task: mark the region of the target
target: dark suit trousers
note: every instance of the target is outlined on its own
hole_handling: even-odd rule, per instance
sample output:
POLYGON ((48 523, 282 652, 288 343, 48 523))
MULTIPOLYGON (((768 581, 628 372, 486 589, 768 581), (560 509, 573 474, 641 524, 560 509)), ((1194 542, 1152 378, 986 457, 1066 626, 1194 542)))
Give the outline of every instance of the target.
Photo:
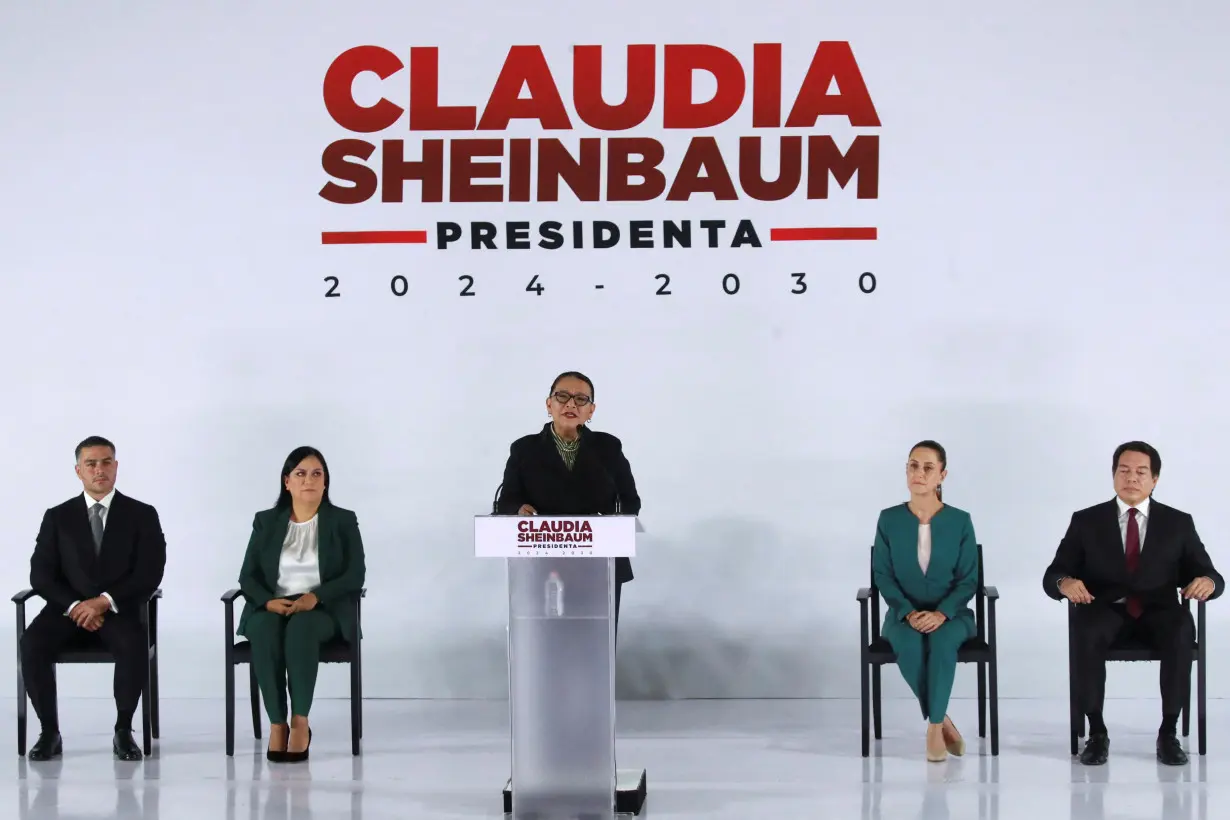
MULTIPOLYGON (((55 663, 57 655, 76 638, 83 638, 89 634, 50 603, 30 623, 23 635, 20 648, 23 677, 30 700, 44 731, 59 731, 55 663)), ((144 628, 136 612, 107 613, 100 629, 95 633, 115 658, 113 691, 117 710, 116 730, 131 730, 133 719, 149 669, 148 653, 144 628)))
POLYGON ((1101 714, 1105 698, 1106 652, 1111 643, 1118 639, 1130 637, 1142 641, 1160 654, 1160 688, 1163 715, 1178 715, 1189 701, 1192 652, 1195 631, 1190 612, 1179 606, 1145 610, 1139 619, 1133 619, 1122 604, 1094 604, 1076 605, 1074 612, 1079 692, 1083 711, 1088 715, 1101 714))

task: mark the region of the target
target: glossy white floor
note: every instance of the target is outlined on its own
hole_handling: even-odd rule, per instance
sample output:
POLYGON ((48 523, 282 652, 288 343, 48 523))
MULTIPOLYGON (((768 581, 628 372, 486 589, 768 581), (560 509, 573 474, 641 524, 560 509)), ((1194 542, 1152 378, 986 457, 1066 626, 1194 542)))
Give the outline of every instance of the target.
MULTIPOLYGON (((1001 755, 995 759, 977 742, 972 702, 953 702, 952 714, 971 742, 966 757, 935 765, 924 762, 921 724, 913 702, 885 701, 884 738, 868 760, 860 757, 857 701, 736 701, 620 702, 619 765, 647 768, 650 800, 641 816, 655 820, 846 820, 961 820, 984 817, 1005 820, 1202 820, 1225 817, 1230 796, 1230 748, 1223 730, 1230 724, 1230 705, 1210 702, 1210 755, 1194 758, 1188 767, 1171 769, 1155 763, 1156 702, 1112 701, 1106 710, 1112 745, 1110 765, 1087 770, 1069 757, 1064 703, 1033 700, 1001 702, 1001 755)), ((323 820, 342 817, 441 820, 502 817, 499 794, 508 770, 507 705, 495 702, 368 701, 363 757, 349 755, 347 705, 342 701, 321 701, 313 709, 314 741, 309 764, 269 766, 263 759, 263 746, 244 733, 232 760, 224 756, 220 701, 164 700, 161 742, 143 763, 117 763, 109 755, 110 702, 82 699, 61 704, 66 756, 59 762, 35 764, 16 757, 13 701, 9 699, 0 718, 0 740, 8 743, 11 775, 0 788, 0 816, 24 818, 124 818, 323 820)))

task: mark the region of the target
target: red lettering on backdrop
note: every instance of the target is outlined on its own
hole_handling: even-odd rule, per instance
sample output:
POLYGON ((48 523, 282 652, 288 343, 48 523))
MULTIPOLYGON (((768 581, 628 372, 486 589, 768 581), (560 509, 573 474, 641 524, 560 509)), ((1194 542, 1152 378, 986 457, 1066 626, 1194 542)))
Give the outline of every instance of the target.
POLYGON ((342 139, 331 143, 322 154, 322 169, 333 179, 351 183, 352 187, 340 185, 333 181, 327 182, 319 193, 321 197, 336 204, 357 204, 365 201, 375 194, 379 186, 379 180, 375 171, 359 162, 350 161, 352 157, 367 161, 375 150, 375 146, 358 139, 342 139))
POLYGON ((573 53, 573 101, 578 118, 588 125, 599 130, 614 131, 627 130, 644 123, 652 111, 655 100, 656 60, 656 46, 640 44, 627 46, 626 93, 623 101, 617 105, 606 104, 602 92, 602 46, 575 46, 573 53))
POLYGON ((509 51, 478 125, 478 130, 505 130, 512 119, 538 119, 543 130, 570 130, 572 125, 541 48, 537 46, 513 46, 509 51), (523 86, 529 91, 529 98, 519 98, 523 86))
POLYGON ((756 137, 741 137, 739 143, 739 181, 744 192, 753 199, 761 201, 780 201, 792 195, 799 186, 802 170, 802 136, 787 136, 780 139, 778 177, 772 181, 766 181, 763 176, 762 141, 756 137))
POLYGON ((501 183, 475 184, 474 179, 500 179, 502 165, 498 162, 475 162, 476 157, 502 157, 505 148, 501 139, 455 139, 450 142, 449 199, 454 202, 500 202, 503 198, 503 188, 501 183))
POLYGON ((443 139, 422 140, 422 160, 405 160, 403 140, 384 140, 382 155, 382 202, 403 202, 404 181, 416 180, 422 183, 421 201, 426 203, 443 201, 443 139))
POLYGON ((694 137, 689 145, 667 197, 668 201, 686 201, 695 193, 712 193, 717 200, 734 200, 739 197, 723 160, 717 141, 712 137, 694 137))
POLYGON ((410 53, 410 110, 408 126, 410 130, 474 130, 477 116, 475 106, 440 106, 439 101, 439 49, 435 47, 413 47, 410 53))
POLYGON ((659 141, 651 138, 611 138, 608 142, 607 185, 607 201, 650 201, 660 196, 666 189, 666 176, 657 168, 665 159, 665 149, 659 141), (632 183, 632 177, 640 177, 644 181, 637 183, 632 183))
POLYGON ((843 189, 857 172, 858 180, 856 190, 858 199, 873 199, 878 197, 879 135, 859 135, 853 140, 849 149, 843 154, 829 135, 808 137, 808 199, 823 199, 828 197, 830 174, 843 189))
POLYGON ((567 148, 558 139, 542 139, 539 144, 537 179, 538 202, 555 202, 559 200, 559 183, 562 178, 580 201, 599 201, 601 191, 602 141, 598 138, 584 138, 580 141, 580 159, 574 159, 567 148))
POLYGON ((880 126, 881 123, 849 43, 826 41, 818 45, 786 123, 786 127, 812 128, 820 116, 846 116, 852 126, 880 126), (839 93, 835 95, 828 94, 828 89, 835 80, 839 93))
POLYGON ((708 45, 665 45, 664 50, 664 98, 663 115, 665 128, 696 129, 711 127, 726 121, 737 112, 742 103, 746 84, 743 69, 737 57, 724 49, 708 45), (693 102, 693 86, 694 72, 700 70, 708 71, 716 81, 716 89, 712 99, 699 103, 693 102))
POLYGON ((752 127, 757 128, 776 128, 781 126, 781 103, 782 85, 781 76, 782 48, 780 44, 756 43, 753 49, 753 90, 752 127))
POLYGON ((518 521, 518 530, 521 532, 527 532, 533 529, 528 525, 531 523, 525 520, 518 521))
POLYGON ((323 96, 326 109, 334 121, 347 131, 362 133, 378 132, 395 124, 403 112, 401 107, 383 97, 373 106, 359 106, 353 98, 353 83, 360 74, 371 72, 383 80, 403 69, 404 65, 396 55, 384 48, 368 45, 348 49, 335 59, 326 72, 323 84, 323 96))

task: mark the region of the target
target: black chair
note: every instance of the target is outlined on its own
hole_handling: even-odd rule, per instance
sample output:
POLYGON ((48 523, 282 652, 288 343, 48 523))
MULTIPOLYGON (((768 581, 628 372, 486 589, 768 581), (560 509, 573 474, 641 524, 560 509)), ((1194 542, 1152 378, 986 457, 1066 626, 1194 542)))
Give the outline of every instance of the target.
MULTIPOLYGON (((157 589, 141 607, 139 616, 146 633, 148 652, 147 674, 142 689, 141 702, 143 751, 146 756, 152 754, 152 740, 160 737, 159 720, 158 657, 157 646, 157 602, 162 596, 162 589, 157 589)), ((27 743, 27 695, 21 661, 21 643, 26 627, 26 602, 39 594, 31 589, 24 589, 10 599, 16 604, 17 743, 19 755, 25 756, 27 743)), ((114 657, 99 637, 95 634, 81 630, 57 656, 56 664, 93 664, 114 663, 114 657)))
MULTIPOLYGON (((999 749, 996 626, 995 605, 1000 595, 995 587, 984 586, 982 545, 978 543, 978 587, 975 597, 976 635, 965 642, 958 651, 958 663, 977 663, 978 709, 978 736, 985 739, 988 707, 990 720, 991 754, 997 757, 999 749)), ((870 755, 870 723, 874 720, 874 737, 881 740, 881 666, 896 663, 896 656, 887 640, 881 637, 880 595, 872 574, 870 586, 859 590, 856 596, 860 607, 862 757, 870 755)))
MULTIPOLYGON (((1206 755, 1206 707, 1207 703, 1206 680, 1206 602, 1197 601, 1196 638, 1192 648, 1197 678, 1197 721, 1198 751, 1200 755, 1206 755)), ((1072 755, 1078 754, 1078 739, 1086 735, 1086 718, 1079 705, 1079 691, 1075 653, 1077 644, 1074 612, 1076 605, 1068 602, 1068 615, 1070 724, 1070 746, 1072 755)), ((1114 641, 1108 651, 1106 661, 1137 662, 1160 661, 1158 654, 1144 642, 1129 639, 1114 641)), ((1182 735, 1187 738, 1190 733, 1191 699, 1189 690, 1188 702, 1182 708, 1182 735)), ((1184 599, 1183 606, 1189 614, 1191 599, 1184 599)))
MULTIPOLYGON (((226 754, 233 757, 235 741, 235 691, 234 668, 240 664, 248 664, 251 709, 254 737, 259 740, 261 736, 260 694, 251 664, 251 646, 247 640, 235 641, 234 602, 243 596, 241 589, 230 589, 221 597, 225 610, 225 652, 226 666, 225 689, 226 713, 226 754)), ((366 594, 365 587, 353 598, 355 634, 349 642, 338 636, 325 644, 321 650, 321 663, 348 663, 350 667, 351 736, 353 755, 360 756, 360 743, 362 736, 362 675, 361 652, 361 600, 366 594)))

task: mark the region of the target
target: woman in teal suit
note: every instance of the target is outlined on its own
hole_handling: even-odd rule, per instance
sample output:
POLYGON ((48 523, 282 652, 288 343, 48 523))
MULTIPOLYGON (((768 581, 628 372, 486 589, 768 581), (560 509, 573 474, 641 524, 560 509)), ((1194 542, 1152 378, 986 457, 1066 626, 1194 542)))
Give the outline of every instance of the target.
POLYGON ((924 718, 929 721, 926 739, 927 760, 938 762, 964 752, 964 741, 946 712, 955 676, 959 647, 976 633, 974 615, 969 605, 977 591, 978 561, 976 541, 970 514, 943 503, 941 485, 946 475, 946 452, 940 444, 930 440, 918 443, 910 452, 906 473, 911 500, 880 512, 873 551, 873 579, 888 608, 881 633, 896 653, 898 668, 919 700, 924 718))
POLYGON ((358 640, 351 601, 362 589, 365 578, 364 551, 355 513, 331 504, 328 494, 329 472, 323 455, 312 447, 300 447, 290 454, 283 465, 280 495, 274 508, 257 513, 238 582, 246 600, 237 631, 248 639, 252 648, 252 665, 271 724, 267 759, 277 762, 300 762, 307 759, 312 735, 308 724, 322 645, 337 636, 349 641, 358 640), (287 691, 289 686, 291 717, 287 725, 287 691))

